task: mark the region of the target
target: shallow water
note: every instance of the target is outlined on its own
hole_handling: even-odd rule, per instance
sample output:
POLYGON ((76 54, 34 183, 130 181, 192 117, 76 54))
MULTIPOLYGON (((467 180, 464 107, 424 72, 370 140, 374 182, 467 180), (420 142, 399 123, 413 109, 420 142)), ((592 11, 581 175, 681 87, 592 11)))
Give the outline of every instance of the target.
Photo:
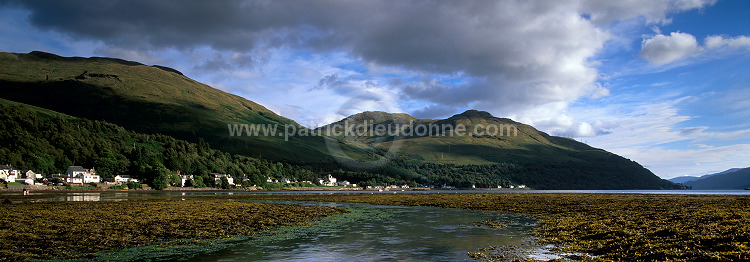
POLYGON ((526 233, 535 226, 537 221, 517 215, 501 213, 427 207, 379 206, 365 204, 329 203, 329 205, 351 209, 353 214, 322 220, 311 227, 283 229, 276 234, 259 237, 238 246, 197 259, 201 261, 469 261, 467 253, 491 246, 530 246, 530 238, 526 233), (494 220, 504 222, 508 227, 497 229, 475 225, 483 220, 494 220))
MULTIPOLYGON (((354 203, 292 202, 285 201, 280 203, 333 206, 350 209, 352 213, 324 218, 307 227, 292 227, 282 228, 271 234, 254 235, 252 239, 211 254, 198 257, 190 256, 182 258, 171 257, 170 260, 197 261, 471 261, 467 253, 494 246, 512 246, 538 253, 542 251, 534 245, 527 233, 535 227, 537 220, 514 214, 445 208, 410 206, 386 206, 354 203), (498 221, 508 226, 501 228, 490 228, 480 222, 487 220, 498 221)), ((53 201, 104 201, 210 199, 215 195, 217 199, 228 200, 226 196, 246 194, 243 192, 38 192, 28 196, 28 202, 53 201)))

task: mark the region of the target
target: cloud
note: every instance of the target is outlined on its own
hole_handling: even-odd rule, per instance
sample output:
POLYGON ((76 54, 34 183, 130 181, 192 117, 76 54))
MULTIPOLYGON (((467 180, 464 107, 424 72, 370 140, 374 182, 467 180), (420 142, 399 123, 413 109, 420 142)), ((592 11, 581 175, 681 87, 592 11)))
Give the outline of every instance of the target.
MULTIPOLYGON (((475 108, 489 111, 493 114, 533 123, 549 123, 550 127, 580 134, 592 134, 589 123, 574 120, 565 112, 570 104, 583 97, 599 98, 610 92, 597 84, 598 72, 593 59, 613 37, 606 29, 607 24, 624 20, 643 19, 648 23, 668 23, 668 14, 708 6, 716 1, 646 0, 622 1, 577 0, 555 1, 433 1, 425 0, 385 1, 187 1, 136 0, 120 1, 8 1, 3 5, 28 10, 28 21, 37 28, 88 41, 100 41, 109 48, 133 50, 177 50, 189 55, 196 49, 211 49, 219 54, 195 54, 201 58, 193 62, 195 73, 219 75, 207 79, 214 82, 233 75, 243 75, 242 88, 299 90, 310 89, 324 76, 344 70, 325 70, 305 65, 308 54, 300 54, 301 58, 283 66, 285 74, 276 69, 274 74, 258 71, 276 63, 269 54, 279 54, 274 50, 318 54, 340 53, 366 68, 354 73, 359 79, 348 79, 349 83, 359 83, 327 90, 342 96, 359 96, 357 89, 397 94, 398 99, 422 101, 422 105, 413 106, 415 114, 428 115, 426 106, 435 105, 432 109, 475 108), (253 74, 238 72, 233 54, 241 54, 248 67, 252 66, 253 74), (385 84, 379 72, 399 72, 391 78, 405 78, 385 84), (287 79, 282 83, 274 79, 264 81, 261 77, 287 79), (368 81, 377 83, 375 88, 363 85, 368 81)), ((271 101, 256 91, 252 100, 271 101)), ((668 61, 656 53, 654 61, 668 61)), ((290 103, 274 101, 277 107, 290 103)), ((242 89, 228 86, 227 90, 242 89)), ((350 75, 337 75, 344 79, 350 75)))
POLYGON ((436 104, 432 104, 434 105, 429 105, 417 110, 412 112, 411 115, 417 118, 424 119, 442 119, 447 118, 453 115, 455 115, 458 110, 457 108, 453 107, 436 104))
POLYGON ((639 54, 641 57, 656 65, 661 65, 669 63, 688 57, 692 56, 701 51, 701 48, 699 47, 695 37, 691 34, 679 32, 673 32, 669 35, 658 34, 650 38, 642 40, 642 48, 639 54))
POLYGON ((665 24, 670 22, 670 19, 666 17, 666 12, 677 12, 705 7, 715 4, 718 0, 688 0, 666 1, 610 1, 590 0, 583 3, 581 8, 584 12, 590 14, 591 20, 599 24, 607 24, 619 20, 634 19, 632 18, 643 17, 649 23, 660 23, 665 24))
POLYGON ((734 49, 738 49, 745 48, 750 49, 750 37, 746 36, 741 36, 725 38, 724 36, 718 35, 714 35, 712 36, 708 36, 704 41, 706 48, 711 49, 717 49, 727 47, 734 49))
POLYGON ((664 178, 670 178, 687 175, 691 176, 695 176, 722 171, 732 167, 748 167, 749 163, 746 156, 750 154, 750 144, 734 144, 736 145, 718 146, 713 146, 701 145, 688 149, 671 149, 660 147, 637 147, 613 150, 613 152, 623 155, 636 160, 656 174, 664 178))

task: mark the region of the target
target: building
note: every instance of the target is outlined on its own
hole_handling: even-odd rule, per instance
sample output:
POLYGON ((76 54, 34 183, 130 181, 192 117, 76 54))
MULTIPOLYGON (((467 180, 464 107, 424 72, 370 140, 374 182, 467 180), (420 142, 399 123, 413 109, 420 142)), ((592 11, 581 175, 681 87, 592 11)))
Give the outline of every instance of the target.
POLYGON ((232 177, 228 174, 210 173, 209 175, 213 177, 217 183, 218 182, 220 181, 222 177, 226 177, 227 180, 229 185, 235 185, 235 184, 232 177))
POLYGON ((15 182, 16 179, 18 174, 18 170, 16 170, 10 165, 0 165, 0 180, 4 180, 4 181, 9 183, 11 182, 15 182))
MULTIPOLYGON (((194 176, 189 174, 188 175, 180 174, 178 170, 178 174, 181 180, 181 187, 184 187, 187 181, 192 181, 194 179, 194 176)), ((192 183, 194 182, 190 182, 192 183)))
POLYGON ((328 174, 326 178, 318 180, 320 185, 329 186, 336 186, 337 184, 337 179, 330 174, 328 174))
POLYGON ((115 183, 119 183, 123 184, 125 183, 134 182, 138 183, 140 181, 137 179, 133 178, 128 175, 116 175, 113 179, 115 183))
POLYGON ((100 178, 95 172, 94 168, 86 169, 81 166, 69 166, 66 172, 66 182, 72 184, 96 183, 102 182, 100 178))
POLYGON ((16 177, 17 182, 21 182, 28 185, 35 185, 37 179, 41 179, 43 175, 35 173, 31 170, 23 170, 18 173, 17 179, 16 177))

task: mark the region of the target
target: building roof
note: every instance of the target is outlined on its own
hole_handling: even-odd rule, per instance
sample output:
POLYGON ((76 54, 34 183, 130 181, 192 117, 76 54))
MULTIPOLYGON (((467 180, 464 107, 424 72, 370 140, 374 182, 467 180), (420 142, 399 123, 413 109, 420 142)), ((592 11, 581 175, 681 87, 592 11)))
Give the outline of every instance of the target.
POLYGON ((68 170, 75 171, 79 171, 84 172, 89 171, 85 169, 81 166, 70 166, 69 165, 68 170))
POLYGON ((13 170, 14 168, 10 165, 0 165, 0 169, 6 169, 13 170))

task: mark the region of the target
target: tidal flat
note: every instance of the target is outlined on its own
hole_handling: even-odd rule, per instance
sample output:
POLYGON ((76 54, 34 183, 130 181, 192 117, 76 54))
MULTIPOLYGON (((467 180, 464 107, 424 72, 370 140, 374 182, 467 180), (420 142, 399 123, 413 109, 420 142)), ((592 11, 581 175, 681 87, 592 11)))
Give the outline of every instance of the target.
MULTIPOLYGON (((243 202, 221 200, 217 201, 208 200, 204 201, 134 201, 112 202, 56 202, 5 204, 0 205, 0 243, 4 244, 0 252, 0 261, 16 261, 30 259, 89 259, 97 257, 97 252, 105 250, 120 250, 138 247, 146 247, 135 252, 147 251, 152 252, 160 246, 188 246, 194 252, 202 246, 209 246, 221 243, 201 240, 233 239, 239 237, 252 235, 263 230, 286 226, 295 226, 306 225, 317 218, 347 212, 343 209, 330 207, 243 202)), ((166 252, 177 253, 184 251, 178 248, 166 252)))
MULTIPOLYGON (((604 194, 535 194, 531 193, 475 194, 467 193, 445 194, 400 194, 249 194, 240 196, 234 195, 232 199, 249 199, 348 202, 367 203, 381 205, 428 206, 499 211, 524 214, 542 221, 532 234, 540 238, 539 242, 554 246, 552 250, 561 254, 567 254, 566 259, 590 261, 750 261, 750 196, 726 195, 604 194)), ((520 259, 505 248, 488 247, 482 251, 470 253, 471 257, 479 260, 500 261, 520 259)))

